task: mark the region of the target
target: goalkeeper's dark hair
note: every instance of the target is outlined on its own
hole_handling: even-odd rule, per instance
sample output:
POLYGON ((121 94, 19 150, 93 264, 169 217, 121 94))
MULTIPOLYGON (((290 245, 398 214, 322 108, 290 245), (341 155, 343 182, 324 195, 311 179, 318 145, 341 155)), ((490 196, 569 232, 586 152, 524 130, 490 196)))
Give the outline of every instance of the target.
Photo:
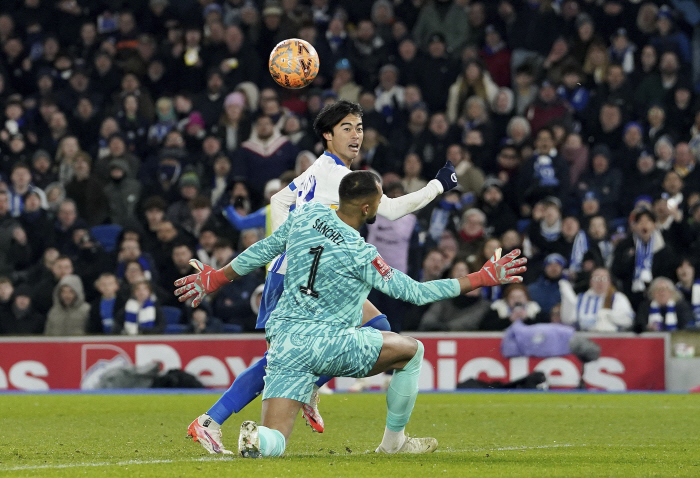
POLYGON ((324 133, 332 133, 334 127, 341 122, 343 118, 350 114, 356 115, 362 118, 363 114, 362 108, 358 103, 354 103, 346 100, 340 100, 324 107, 317 115, 313 125, 314 130, 323 143, 324 150, 327 146, 327 141, 323 136, 324 133))
POLYGON ((339 185, 339 198, 341 202, 351 201, 375 195, 378 193, 377 185, 381 185, 380 178, 374 173, 370 171, 355 171, 344 176, 339 185))

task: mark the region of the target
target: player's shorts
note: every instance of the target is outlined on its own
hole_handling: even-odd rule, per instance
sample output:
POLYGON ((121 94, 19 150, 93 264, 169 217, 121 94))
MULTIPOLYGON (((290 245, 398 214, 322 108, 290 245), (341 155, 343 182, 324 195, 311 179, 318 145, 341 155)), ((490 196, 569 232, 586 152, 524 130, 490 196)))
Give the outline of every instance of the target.
POLYGON ((284 290, 284 274, 280 274, 272 271, 269 271, 267 275, 261 299, 261 302, 257 318, 256 329, 265 329, 265 326, 271 314, 275 309, 284 290))
POLYGON ((370 327, 347 329, 339 329, 335 327, 327 327, 325 334, 322 325, 313 331, 319 335, 303 335, 296 333, 277 332, 272 336, 268 333, 269 346, 263 400, 270 398, 285 398, 307 403, 311 396, 314 384, 322 374, 334 377, 363 377, 367 375, 378 360, 383 344, 382 332, 370 327))

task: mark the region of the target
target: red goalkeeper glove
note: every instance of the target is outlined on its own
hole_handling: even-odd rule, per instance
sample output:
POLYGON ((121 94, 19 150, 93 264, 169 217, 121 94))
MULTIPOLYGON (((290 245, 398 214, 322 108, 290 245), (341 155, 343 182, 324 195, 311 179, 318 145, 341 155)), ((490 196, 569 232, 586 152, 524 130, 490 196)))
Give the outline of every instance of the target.
POLYGON ((468 275, 472 289, 489 286, 493 286, 512 283, 519 283, 523 281, 522 277, 518 275, 526 271, 525 265, 528 258, 515 259, 520 255, 521 251, 516 249, 501 258, 501 248, 498 248, 491 259, 477 272, 468 275))
POLYGON ((192 259, 188 262, 199 272, 179 279, 174 282, 174 285, 179 288, 174 292, 180 302, 184 302, 193 297, 192 308, 197 307, 202 301, 205 296, 215 291, 224 285, 230 282, 225 275, 222 269, 216 270, 196 259, 192 259))

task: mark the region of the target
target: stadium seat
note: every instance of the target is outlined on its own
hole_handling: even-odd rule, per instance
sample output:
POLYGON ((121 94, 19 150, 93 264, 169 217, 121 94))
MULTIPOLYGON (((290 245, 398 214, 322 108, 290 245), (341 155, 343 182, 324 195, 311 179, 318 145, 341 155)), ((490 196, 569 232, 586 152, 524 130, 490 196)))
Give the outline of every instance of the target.
POLYGON ((121 226, 114 224, 109 224, 107 225, 103 225, 95 226, 90 229, 90 234, 96 241, 100 243, 106 252, 113 252, 117 244, 117 239, 122 230, 121 226))
POLYGON ((223 329, 221 330, 225 333, 239 333, 243 331, 243 327, 237 324, 223 324, 223 329))
POLYGON ((164 334, 181 334, 186 333, 189 331, 189 327, 187 325, 181 324, 168 324, 164 330, 164 334))
POLYGON ((162 309, 167 325, 179 325, 182 314, 181 310, 179 308, 170 306, 163 306, 162 309))

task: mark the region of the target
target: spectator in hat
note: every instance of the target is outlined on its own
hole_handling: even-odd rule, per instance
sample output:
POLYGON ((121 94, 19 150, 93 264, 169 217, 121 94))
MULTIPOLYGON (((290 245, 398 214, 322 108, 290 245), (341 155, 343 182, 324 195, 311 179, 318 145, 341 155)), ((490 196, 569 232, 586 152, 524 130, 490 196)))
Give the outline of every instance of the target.
POLYGON ((561 255, 557 253, 551 253, 545 257, 543 272, 536 281, 527 286, 528 293, 531 299, 537 303, 545 314, 549 314, 552 308, 555 305, 561 302, 561 297, 559 289, 559 282, 562 277, 562 273, 567 264, 566 259, 561 255))
POLYGON ((628 214, 631 210, 636 199, 640 196, 654 196, 660 190, 664 175, 664 172, 656 167, 655 159, 649 152, 644 150, 637 159, 634 171, 628 173, 623 176, 623 180, 621 198, 622 214, 628 214))
POLYGON ((109 166, 109 180, 104 187, 104 192, 107 203, 107 215, 111 223, 125 226, 129 220, 135 219, 136 206, 140 200, 141 190, 142 187, 140 182, 130 177, 129 165, 126 160, 119 158, 115 158, 110 161, 109 166))
POLYGON ((501 181, 495 178, 489 178, 484 183, 480 197, 481 197, 480 208, 486 215, 487 230, 490 236, 499 237, 513 226, 517 221, 517 217, 510 207, 504 200, 501 181))
POLYGON ((600 213, 610 220, 618 217, 619 211, 619 203, 622 184, 622 176, 619 170, 610 166, 611 156, 610 148, 603 144, 598 144, 593 149, 591 155, 591 170, 583 174, 580 179, 578 186, 580 196, 584 195, 588 192, 593 192, 600 203, 600 213))
POLYGON ((638 307, 643 300, 645 291, 653 279, 661 276, 669 278, 674 277, 676 260, 674 252, 667 246, 662 234, 658 229, 656 223, 656 215, 651 211, 644 209, 633 211, 631 218, 631 235, 619 243, 615 250, 613 264, 611 270, 613 274, 622 285, 622 290, 629 299, 633 307, 638 307))
POLYGON ((592 272, 588 290, 582 293, 576 294, 570 282, 564 279, 559 280, 559 287, 561 295, 561 317, 562 323, 572 325, 583 331, 606 332, 613 332, 629 330, 632 326, 634 317, 634 311, 627 297, 616 289, 611 281, 610 271, 603 267, 598 267, 592 272))
POLYGON ((103 158, 99 158, 95 161, 93 171, 97 178, 105 183, 108 182, 111 174, 111 165, 113 160, 119 159, 125 161, 128 167, 127 176, 132 179, 137 179, 141 161, 138 158, 129 152, 127 143, 125 137, 120 133, 114 133, 109 137, 108 142, 109 154, 103 158))
POLYGON ((42 334, 46 318, 33 309, 31 301, 31 287, 27 284, 20 284, 14 291, 10 299, 9 306, 0 316, 0 334, 11 335, 29 335, 42 334))
POLYGON ((90 305, 86 303, 81 278, 73 274, 68 274, 61 279, 53 290, 53 305, 48 312, 44 332, 48 336, 68 336, 85 335, 87 322, 90 310, 90 305))
POLYGON ((684 299, 682 294, 675 288, 673 282, 667 277, 657 277, 650 284, 645 298, 638 307, 634 323, 634 332, 641 333, 647 331, 671 331, 682 330, 696 327, 695 318, 690 306, 684 299))
POLYGON ((339 99, 344 99, 348 101, 354 102, 358 101, 361 90, 360 86, 355 83, 353 79, 353 73, 351 65, 348 59, 342 58, 336 62, 334 76, 331 85, 331 89, 337 94, 339 99))
POLYGON ((511 83, 511 72, 510 68, 511 56, 511 52, 504 40, 502 34, 493 24, 488 24, 484 30, 485 36, 484 46, 479 54, 494 82, 501 87, 509 87, 511 83))
POLYGON ((187 171, 179 178, 178 185, 180 199, 167 207, 166 218, 174 223, 187 230, 192 228, 192 217, 189 205, 190 201, 194 200, 200 193, 201 186, 199 178, 194 171, 187 171))
POLYGON ((681 61, 686 64, 689 64, 691 60, 691 52, 690 43, 687 36, 681 31, 675 29, 675 24, 673 16, 673 12, 666 4, 659 9, 656 19, 656 24, 657 34, 650 39, 650 44, 654 46, 658 52, 662 54, 667 51, 671 51, 677 54, 681 61))
POLYGON ((621 66, 625 74, 629 74, 633 72, 635 68, 635 55, 637 47, 628 37, 626 28, 618 28, 612 36, 610 42, 611 44, 608 50, 610 58, 613 64, 617 64, 621 66))
POLYGON ((418 72, 417 84, 420 88, 423 95, 423 99, 431 112, 444 110, 447 103, 450 87, 455 81, 459 72, 459 68, 455 61, 449 58, 449 54, 446 49, 445 37, 442 33, 436 32, 428 36, 427 50, 427 54, 421 57, 418 72))

